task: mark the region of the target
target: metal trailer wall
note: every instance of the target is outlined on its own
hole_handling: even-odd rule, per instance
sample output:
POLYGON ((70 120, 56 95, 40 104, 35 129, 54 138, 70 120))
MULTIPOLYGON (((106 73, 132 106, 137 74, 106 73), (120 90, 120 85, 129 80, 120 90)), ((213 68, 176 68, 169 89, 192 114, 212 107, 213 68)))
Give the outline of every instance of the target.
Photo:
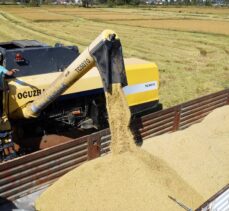
MULTIPOLYGON (((91 159, 104 155, 109 152, 110 134, 109 128, 90 135, 75 139, 68 142, 29 154, 7 162, 0 164, 0 205, 8 200, 14 200, 28 194, 40 189, 44 186, 51 184, 60 177, 72 169, 91 159)), ((228 89, 206 96, 154 113, 145 116, 138 119, 133 120, 132 127, 137 141, 141 141, 150 137, 183 129, 197 122, 199 122, 209 113, 216 108, 229 104, 229 89, 228 89)))
POLYGON ((196 211, 228 211, 229 209, 229 184, 226 185, 226 186, 217 193, 214 195, 198 208, 197 207, 196 211))

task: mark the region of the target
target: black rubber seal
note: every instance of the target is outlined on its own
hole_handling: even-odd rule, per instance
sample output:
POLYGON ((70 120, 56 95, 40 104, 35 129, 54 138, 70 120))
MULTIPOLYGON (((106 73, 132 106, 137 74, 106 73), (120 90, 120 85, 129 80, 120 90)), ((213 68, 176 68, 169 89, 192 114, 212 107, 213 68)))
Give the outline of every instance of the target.
POLYGON ((121 83, 122 87, 126 86, 127 84, 127 79, 126 74, 123 57, 121 43, 119 39, 115 39, 115 35, 109 40, 101 41, 99 44, 90 51, 91 56, 95 59, 97 68, 98 68, 100 75, 101 76, 105 92, 106 91, 110 91, 110 85, 114 83, 121 83))

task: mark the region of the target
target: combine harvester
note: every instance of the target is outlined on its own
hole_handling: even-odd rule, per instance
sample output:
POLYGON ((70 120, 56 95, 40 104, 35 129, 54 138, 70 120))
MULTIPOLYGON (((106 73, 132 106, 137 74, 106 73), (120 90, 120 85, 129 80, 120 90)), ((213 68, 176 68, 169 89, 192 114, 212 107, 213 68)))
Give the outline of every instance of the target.
POLYGON ((158 91, 159 81, 158 70, 157 66, 153 63, 133 58, 125 60, 126 71, 124 71, 124 66, 120 42, 114 37, 114 41, 109 41, 104 39, 104 34, 94 41, 80 56, 77 47, 71 46, 66 47, 56 43, 56 47, 51 47, 36 41, 16 41, 5 43, 0 43, 0 51, 2 55, 2 59, 0 65, 5 65, 7 69, 15 68, 21 70, 12 78, 7 78, 6 83, 9 91, 4 91, 4 100, 3 113, 6 113, 10 120, 12 127, 1 131, 2 143, 2 154, 0 148, 0 161, 9 160, 22 154, 46 148, 79 136, 79 131, 75 132, 77 128, 83 130, 87 133, 93 131, 100 130, 108 127, 104 89, 108 89, 110 83, 122 80, 123 85, 129 84, 125 89, 129 105, 132 112, 133 116, 138 116, 158 110, 161 110, 162 106, 159 102, 158 91), (14 141, 17 145, 16 154, 12 148, 14 141), (13 131, 13 142, 9 141, 11 137, 13 131), (55 85, 50 85, 56 79, 55 85), (121 72, 115 71, 121 68, 121 72), (98 68, 95 67, 95 60, 98 68))
POLYGON ((15 200, 48 186, 67 172, 87 161, 105 154, 109 152, 110 133, 108 127, 104 93, 103 89, 110 91, 110 85, 117 82, 121 83, 133 116, 133 129, 137 142, 141 142, 145 138, 185 128, 196 122, 200 121, 210 112, 218 107, 229 104, 229 89, 207 96, 161 111, 162 106, 159 102, 158 91, 159 82, 157 65, 138 59, 126 59, 124 64, 120 40, 113 31, 105 30, 80 55, 76 46, 65 47, 59 44, 54 47, 47 46, 36 41, 18 41, 0 44, 0 51, 3 56, 2 62, 8 69, 15 68, 20 69, 15 78, 7 78, 8 92, 4 92, 4 111, 9 117, 12 127, 7 130, 1 131, 0 166, 0 204, 15 200), (77 128, 81 130, 89 130, 89 135, 78 138, 79 132, 77 128))

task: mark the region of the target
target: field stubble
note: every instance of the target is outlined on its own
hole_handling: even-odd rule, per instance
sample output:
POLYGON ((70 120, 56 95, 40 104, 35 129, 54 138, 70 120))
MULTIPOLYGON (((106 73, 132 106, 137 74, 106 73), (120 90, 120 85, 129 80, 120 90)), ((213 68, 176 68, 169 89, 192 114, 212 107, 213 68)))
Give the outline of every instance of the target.
POLYGON ((81 50, 91 42, 100 32, 106 28, 114 29, 120 36, 122 42, 125 57, 133 56, 149 60, 155 62, 159 66, 161 82, 160 92, 161 100, 166 107, 203 95, 229 87, 229 77, 228 73, 229 65, 229 9, 193 8, 179 8, 133 9, 110 8, 96 9, 53 7, 42 7, 38 9, 32 8, 8 7, 0 7, 0 26, 1 30, 0 41, 19 39, 36 39, 51 44, 58 42, 68 45, 73 44, 77 45, 81 50))

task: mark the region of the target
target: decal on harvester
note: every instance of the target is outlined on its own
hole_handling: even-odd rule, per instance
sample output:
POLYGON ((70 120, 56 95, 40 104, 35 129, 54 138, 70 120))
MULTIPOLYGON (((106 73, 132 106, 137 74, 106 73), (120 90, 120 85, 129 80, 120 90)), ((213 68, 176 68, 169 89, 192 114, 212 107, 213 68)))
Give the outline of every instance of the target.
POLYGON ((157 81, 150 81, 152 82, 142 83, 143 84, 130 85, 123 88, 123 90, 126 96, 127 95, 134 94, 138 93, 143 92, 154 90, 156 90, 158 87, 157 81))
POLYGON ((89 64, 91 63, 89 59, 87 59, 83 61, 75 70, 76 71, 79 73, 89 64))
MULTIPOLYGON (((42 91, 41 89, 35 89, 37 90, 33 90, 21 92, 17 94, 17 98, 19 99, 28 98, 36 97, 40 95, 41 95, 42 91)), ((44 89, 43 90, 44 92, 44 89)))

